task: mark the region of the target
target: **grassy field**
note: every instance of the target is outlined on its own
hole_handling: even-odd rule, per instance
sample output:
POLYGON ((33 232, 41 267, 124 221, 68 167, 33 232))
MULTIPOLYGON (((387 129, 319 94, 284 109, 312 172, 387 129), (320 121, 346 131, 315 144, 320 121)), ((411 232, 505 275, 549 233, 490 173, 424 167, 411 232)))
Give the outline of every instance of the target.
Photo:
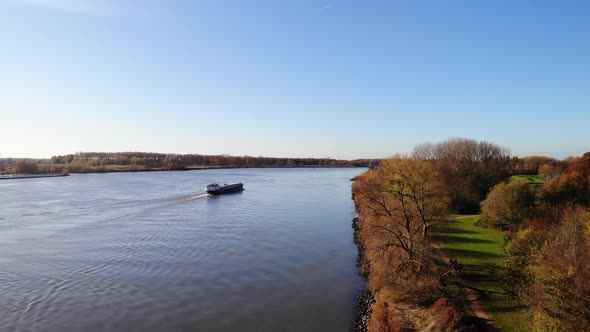
POLYGON ((496 323, 501 330, 506 332, 515 331, 528 331, 527 320, 529 319, 527 309, 514 301, 505 294, 499 284, 498 277, 499 268, 503 258, 504 233, 499 231, 479 227, 474 224, 480 216, 474 215, 451 215, 449 221, 439 225, 433 230, 432 235, 449 257, 456 259, 463 265, 463 278, 465 285, 478 290, 480 295, 479 301, 486 311, 496 323))
POLYGON ((513 175, 511 178, 511 180, 521 178, 519 179, 524 179, 530 183, 528 184, 535 185, 540 185, 544 184, 546 180, 543 178, 537 175, 513 175))

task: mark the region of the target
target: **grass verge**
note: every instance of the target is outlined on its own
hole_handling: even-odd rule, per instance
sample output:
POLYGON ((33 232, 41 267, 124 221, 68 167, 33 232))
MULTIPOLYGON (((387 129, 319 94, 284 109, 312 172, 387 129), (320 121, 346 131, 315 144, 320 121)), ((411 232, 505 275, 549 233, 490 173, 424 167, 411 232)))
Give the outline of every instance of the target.
POLYGON ((511 175, 511 180, 518 179, 523 179, 527 181, 529 185, 543 185, 546 181, 545 179, 537 175, 513 175, 512 177, 511 175))
POLYGON ((474 224, 479 219, 479 215, 451 215, 448 221, 440 224, 433 229, 432 236, 439 244, 442 250, 452 259, 457 259, 463 266, 463 280, 466 286, 476 289, 480 293, 479 301, 487 313, 495 322, 498 328, 505 332, 516 331, 524 331, 528 330, 529 313, 526 307, 520 305, 505 294, 499 283, 498 275, 504 255, 504 233, 496 230, 482 228, 474 224))

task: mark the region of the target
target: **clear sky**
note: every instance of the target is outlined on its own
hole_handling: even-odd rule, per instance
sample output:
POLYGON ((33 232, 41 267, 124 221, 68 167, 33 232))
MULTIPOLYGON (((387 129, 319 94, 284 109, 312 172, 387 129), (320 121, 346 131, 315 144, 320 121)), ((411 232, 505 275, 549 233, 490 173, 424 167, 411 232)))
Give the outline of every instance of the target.
POLYGON ((492 141, 509 148, 518 156, 537 154, 564 157, 590 151, 590 1, 487 0, 313 1, 224 1, 0 0, 0 157, 43 157, 80 151, 138 151, 292 157, 299 156, 344 158, 381 157, 410 151, 415 144, 458 136, 492 141))

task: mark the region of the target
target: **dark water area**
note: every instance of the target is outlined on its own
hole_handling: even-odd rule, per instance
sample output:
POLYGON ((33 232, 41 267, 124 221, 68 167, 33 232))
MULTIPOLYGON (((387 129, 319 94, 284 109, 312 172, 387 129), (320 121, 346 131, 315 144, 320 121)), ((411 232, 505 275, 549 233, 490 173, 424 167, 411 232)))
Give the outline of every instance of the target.
POLYGON ((355 312, 355 299, 362 289, 362 280, 355 265, 357 255, 351 222, 354 212, 349 179, 365 169, 256 169, 73 175, 69 177, 0 181, 0 331, 350 331, 355 312), (244 182, 246 190, 240 193, 210 197, 202 194, 207 183, 214 182, 244 182))

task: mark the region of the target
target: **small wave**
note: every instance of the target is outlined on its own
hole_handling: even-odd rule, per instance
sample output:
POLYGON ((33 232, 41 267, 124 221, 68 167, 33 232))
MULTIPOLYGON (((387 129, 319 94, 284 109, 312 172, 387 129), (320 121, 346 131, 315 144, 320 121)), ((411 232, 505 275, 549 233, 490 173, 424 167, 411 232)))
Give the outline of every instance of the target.
POLYGON ((193 195, 191 195, 187 197, 184 197, 178 200, 182 201, 187 201, 199 199, 209 197, 210 195, 211 194, 204 193, 203 194, 193 195))

